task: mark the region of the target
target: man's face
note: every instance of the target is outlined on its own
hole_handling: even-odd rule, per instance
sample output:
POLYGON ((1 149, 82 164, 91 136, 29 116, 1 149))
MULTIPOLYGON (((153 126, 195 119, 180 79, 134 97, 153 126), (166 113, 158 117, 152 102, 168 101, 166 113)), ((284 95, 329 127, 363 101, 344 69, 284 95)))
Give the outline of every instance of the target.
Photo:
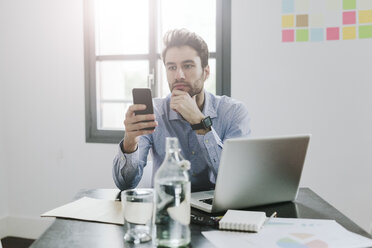
POLYGON ((167 74, 167 78, 169 86, 171 92, 176 89, 188 92, 191 97, 198 94, 202 92, 205 80, 209 77, 209 66, 207 66, 203 69, 201 65, 201 60, 197 53, 197 51, 192 48, 188 46, 182 46, 180 47, 172 47, 167 50, 165 57, 165 66, 167 74))

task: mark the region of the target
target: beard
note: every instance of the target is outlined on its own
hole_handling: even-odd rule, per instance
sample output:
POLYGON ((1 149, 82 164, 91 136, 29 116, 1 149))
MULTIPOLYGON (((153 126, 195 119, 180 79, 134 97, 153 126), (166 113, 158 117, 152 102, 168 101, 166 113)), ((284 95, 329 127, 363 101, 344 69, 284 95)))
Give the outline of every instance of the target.
POLYGON ((184 91, 185 91, 192 97, 199 94, 203 91, 204 82, 203 80, 204 72, 201 77, 195 81, 194 82, 193 84, 187 81, 183 80, 176 80, 172 83, 170 87, 171 92, 180 85, 182 85, 182 89, 178 89, 184 91))

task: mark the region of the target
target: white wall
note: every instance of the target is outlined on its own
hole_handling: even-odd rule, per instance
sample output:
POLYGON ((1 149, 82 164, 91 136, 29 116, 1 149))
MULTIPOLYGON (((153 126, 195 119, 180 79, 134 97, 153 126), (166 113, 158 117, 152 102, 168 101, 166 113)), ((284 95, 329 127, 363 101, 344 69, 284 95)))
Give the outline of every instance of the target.
MULTIPOLYGON (((116 145, 98 144, 85 144, 85 118, 83 38, 83 8, 82 1, 70 0, 61 1, 53 0, 1 0, 0 15, 2 19, 0 26, 2 53, 0 57, 0 64, 6 67, 1 71, 5 85, 1 87, 1 92, 6 92, 4 101, 6 105, 4 116, 8 121, 7 139, 9 191, 9 214, 13 219, 22 218, 32 224, 41 213, 66 203, 82 188, 115 188, 111 175, 112 161, 117 149, 116 145)), ((38 233, 17 229, 24 236, 34 237, 38 233)), ((9 227, 10 233, 14 229, 9 227)))
MULTIPOLYGON (((8 180, 7 165, 5 155, 6 155, 5 148, 4 143, 5 145, 4 134, 4 123, 3 108, 4 104, 3 100, 3 92, 2 87, 3 85, 1 77, 2 72, 0 68, 0 239, 6 231, 6 221, 5 219, 8 214, 8 180)), ((1 48, 0 50, 1 55, 1 48)), ((1 69, 1 62, 0 67, 1 69)), ((1 43, 0 46, 1 47, 1 43)))
POLYGON ((371 52, 372 40, 362 40, 313 43, 308 42, 287 44, 281 42, 281 1, 258 1, 232 0, 232 96, 244 101, 250 110, 252 117, 253 136, 295 133, 313 133, 301 185, 309 187, 361 226, 367 230, 372 220, 372 154, 372 114, 371 110, 372 102, 371 52))
MULTIPOLYGON (((4 136, 4 122, 3 109, 4 103, 2 99, 3 99, 2 83, 1 78, 1 70, 0 73, 0 200, 0 238, 3 237, 3 236, 6 231, 6 221, 5 219, 8 214, 8 184, 7 175, 8 177, 7 169, 7 165, 5 157, 6 153, 4 143, 5 145, 4 136)), ((1 48, 0 50, 0 55, 1 53, 1 48)), ((1 65, 0 63, 0 67, 1 69, 1 65)))
MULTIPOLYGON (((0 239, 6 231, 6 221, 5 219, 8 214, 8 180, 7 165, 5 155, 6 155, 5 148, 5 139, 4 135, 6 130, 4 130, 5 124, 6 119, 4 115, 5 106, 6 102, 4 100, 5 94, 3 88, 5 84, 4 79, 4 66, 3 62, 0 57, 0 200, 0 239)), ((3 2, 0 0, 0 25, 4 22, 3 18, 2 13, 3 2)), ((3 54, 5 47, 3 43, 4 39, 0 38, 0 54, 3 54)), ((0 31, 2 31, 1 27, 0 31)))
MULTIPOLYGON (((3 143, 4 143, 4 139, 2 131, 3 129, 3 120, 1 117, 0 122, 0 200, 1 198, 0 205, 0 238, 2 238, 6 232, 6 217, 8 214, 8 185, 7 174, 8 176, 7 169, 5 159, 5 155, 3 143)), ((2 102, 0 99, 0 115, 2 115, 2 109, 1 111, 2 102)), ((1 92, 1 83, 0 85, 0 90, 1 92)), ((0 97, 1 97, 1 93, 0 92, 0 97)))

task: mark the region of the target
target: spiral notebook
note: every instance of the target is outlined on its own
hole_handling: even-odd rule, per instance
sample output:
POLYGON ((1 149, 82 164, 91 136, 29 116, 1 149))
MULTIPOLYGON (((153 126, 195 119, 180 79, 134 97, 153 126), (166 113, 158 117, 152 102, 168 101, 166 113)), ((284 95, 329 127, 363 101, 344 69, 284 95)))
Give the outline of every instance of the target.
POLYGON ((219 229, 231 230, 242 231, 257 232, 261 229, 266 219, 266 215, 265 212, 248 211, 236 210, 228 210, 221 220, 219 222, 219 229))

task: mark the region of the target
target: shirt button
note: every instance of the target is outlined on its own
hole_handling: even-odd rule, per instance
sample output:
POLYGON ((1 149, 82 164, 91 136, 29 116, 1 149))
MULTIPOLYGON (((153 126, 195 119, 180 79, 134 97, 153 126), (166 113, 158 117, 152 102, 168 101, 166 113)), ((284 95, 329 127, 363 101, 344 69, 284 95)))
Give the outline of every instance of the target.
POLYGON ((124 160, 124 157, 121 157, 121 160, 124 160))
POLYGON ((208 143, 208 140, 206 140, 206 143, 208 143))
POLYGON ((193 172, 192 175, 194 178, 196 176, 195 172, 193 172))
POLYGON ((196 152, 192 151, 192 155, 196 154, 194 153, 196 152))

